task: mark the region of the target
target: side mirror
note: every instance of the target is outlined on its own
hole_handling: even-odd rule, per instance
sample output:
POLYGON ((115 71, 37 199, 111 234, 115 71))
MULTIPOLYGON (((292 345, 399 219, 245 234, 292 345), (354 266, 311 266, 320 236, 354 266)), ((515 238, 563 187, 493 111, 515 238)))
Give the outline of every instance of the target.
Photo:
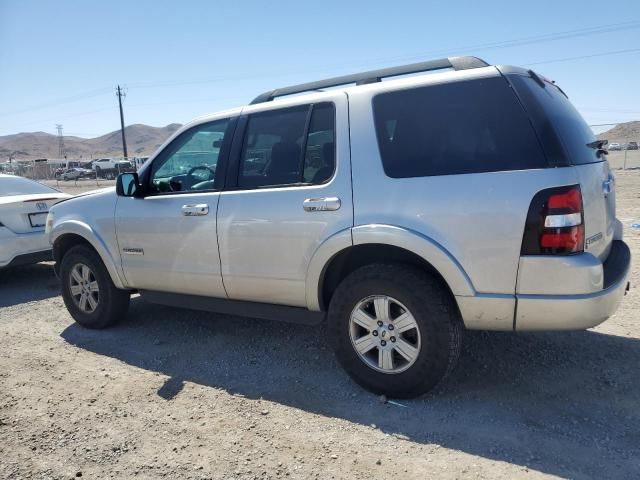
POLYGON ((135 171, 130 173, 123 173, 118 175, 116 183, 116 192, 118 196, 129 197, 138 197, 142 196, 142 187, 140 184, 138 175, 135 171))

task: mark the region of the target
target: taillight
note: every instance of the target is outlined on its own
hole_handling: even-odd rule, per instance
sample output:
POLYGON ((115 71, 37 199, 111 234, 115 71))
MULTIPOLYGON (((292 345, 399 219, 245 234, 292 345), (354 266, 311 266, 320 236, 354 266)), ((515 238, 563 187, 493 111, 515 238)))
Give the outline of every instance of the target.
POLYGON ((532 200, 527 217, 521 252, 522 255, 563 255, 584 252, 584 227, 582 197, 579 185, 568 186, 546 189, 537 193, 532 200))

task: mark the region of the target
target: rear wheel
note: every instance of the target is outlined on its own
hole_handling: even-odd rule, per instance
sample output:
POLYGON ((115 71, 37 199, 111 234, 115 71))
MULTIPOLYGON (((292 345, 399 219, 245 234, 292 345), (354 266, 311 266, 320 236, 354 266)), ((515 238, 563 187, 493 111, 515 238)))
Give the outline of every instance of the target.
POLYGON ((355 271, 343 280, 332 298, 329 310, 329 325, 333 346, 339 362, 358 384, 373 392, 399 398, 414 397, 425 393, 437 385, 455 367, 461 347, 462 324, 450 294, 439 281, 420 270, 411 266, 375 264, 367 266, 355 271))
POLYGON ((102 261, 96 252, 84 245, 79 245, 70 249, 61 260, 60 272, 63 299, 68 310, 76 322, 85 327, 96 329, 105 328, 115 323, 125 316, 129 304, 130 292, 116 288, 102 261))

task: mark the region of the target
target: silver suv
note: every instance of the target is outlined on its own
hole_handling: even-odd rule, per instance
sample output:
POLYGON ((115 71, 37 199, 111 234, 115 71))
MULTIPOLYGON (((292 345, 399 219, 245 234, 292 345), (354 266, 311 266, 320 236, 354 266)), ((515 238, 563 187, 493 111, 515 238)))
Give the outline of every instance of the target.
POLYGON ((457 57, 352 75, 274 90, 257 97, 250 105, 197 119, 176 132, 138 172, 120 175, 115 189, 62 202, 52 208, 47 223, 66 306, 79 325, 103 329, 124 317, 133 290, 151 302, 255 317, 307 323, 324 322, 338 359, 357 383, 372 391, 396 397, 414 397, 434 387, 456 365, 463 328, 506 331, 588 329, 612 316, 627 289, 631 254, 622 239, 622 225, 616 218, 614 180, 602 146, 559 87, 529 69, 490 65, 474 57, 457 57), (429 75, 405 75, 431 71, 429 75))

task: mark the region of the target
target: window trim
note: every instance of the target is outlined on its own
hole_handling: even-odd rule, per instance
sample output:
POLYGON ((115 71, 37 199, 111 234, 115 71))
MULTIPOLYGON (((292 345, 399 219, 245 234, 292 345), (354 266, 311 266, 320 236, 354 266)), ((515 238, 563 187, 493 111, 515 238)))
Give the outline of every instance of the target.
POLYGON ((337 110, 335 100, 323 100, 322 101, 272 108, 246 114, 241 114, 238 119, 232 146, 228 158, 228 167, 226 171, 225 184, 223 191, 250 191, 271 189, 295 188, 320 186, 329 183, 335 176, 337 169, 337 110), (252 187, 243 187, 239 186, 241 159, 245 138, 248 133, 249 118, 252 116, 301 107, 307 107, 308 109, 303 135, 304 139, 304 145, 301 149, 301 160, 300 182, 252 187), (330 104, 333 110, 334 148, 334 155, 333 170, 330 176, 322 183, 302 182, 304 175, 304 164, 306 156, 306 147, 314 108, 323 104, 330 104))
POLYGON ((150 197, 197 194, 206 193, 219 192, 224 189, 226 176, 227 166, 233 139, 235 134, 238 122, 238 115, 226 117, 200 123, 182 132, 175 138, 160 152, 156 155, 151 164, 147 167, 144 178, 140 180, 144 187, 144 197, 150 197), (152 192, 151 187, 154 171, 154 167, 157 163, 166 161, 167 157, 175 154, 180 147, 174 147, 187 135, 196 130, 221 121, 228 121, 220 151, 216 168, 216 175, 213 189, 158 192, 152 192))

